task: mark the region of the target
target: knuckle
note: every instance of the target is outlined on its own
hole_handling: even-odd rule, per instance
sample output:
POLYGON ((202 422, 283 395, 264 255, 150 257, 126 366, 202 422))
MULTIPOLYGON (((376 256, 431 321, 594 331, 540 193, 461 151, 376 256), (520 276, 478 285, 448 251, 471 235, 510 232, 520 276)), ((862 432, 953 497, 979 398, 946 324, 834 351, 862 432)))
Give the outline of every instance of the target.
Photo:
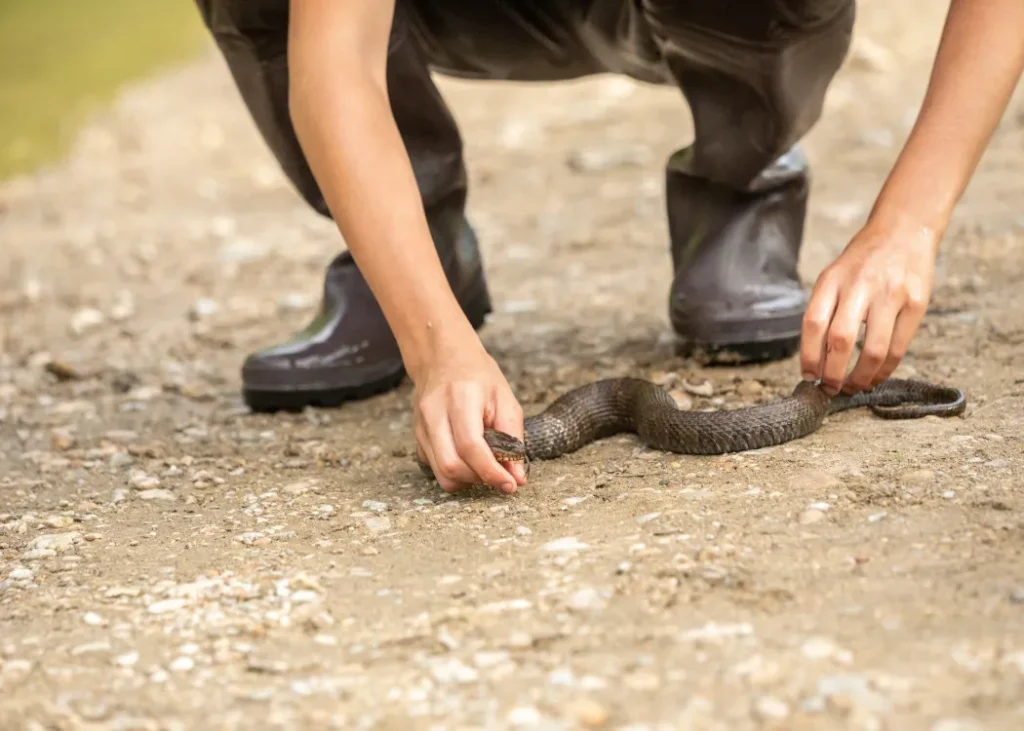
POLYGON ((440 476, 447 480, 453 481, 457 479, 461 470, 461 466, 460 462, 457 458, 449 456, 437 458, 436 470, 440 476))
POLYGON ((852 335, 842 331, 831 333, 828 338, 828 346, 831 351, 845 351, 851 348, 853 341, 852 335))
POLYGON ((882 363, 885 359, 887 355, 887 351, 884 349, 877 346, 868 346, 863 351, 861 356, 864 361, 872 366, 876 366, 882 363))

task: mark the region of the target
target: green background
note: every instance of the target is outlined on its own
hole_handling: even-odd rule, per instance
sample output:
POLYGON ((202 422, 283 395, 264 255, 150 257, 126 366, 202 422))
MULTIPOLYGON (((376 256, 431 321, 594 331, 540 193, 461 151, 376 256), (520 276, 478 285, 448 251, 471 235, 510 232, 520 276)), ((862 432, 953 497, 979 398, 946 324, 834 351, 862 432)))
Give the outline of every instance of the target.
POLYGON ((202 52, 208 40, 193 0, 0 0, 0 179, 32 169, 65 153, 77 130, 91 112, 112 99, 122 83, 142 77, 202 52))

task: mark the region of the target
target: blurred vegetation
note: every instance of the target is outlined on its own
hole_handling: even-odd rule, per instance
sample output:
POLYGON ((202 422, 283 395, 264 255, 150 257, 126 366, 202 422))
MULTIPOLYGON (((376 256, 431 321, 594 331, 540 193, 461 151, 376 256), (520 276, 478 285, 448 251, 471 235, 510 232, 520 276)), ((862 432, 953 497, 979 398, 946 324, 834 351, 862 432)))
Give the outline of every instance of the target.
POLYGON ((29 170, 66 152, 77 128, 91 112, 114 97, 120 85, 191 57, 203 48, 207 38, 193 0, 0 0, 0 179, 29 170))

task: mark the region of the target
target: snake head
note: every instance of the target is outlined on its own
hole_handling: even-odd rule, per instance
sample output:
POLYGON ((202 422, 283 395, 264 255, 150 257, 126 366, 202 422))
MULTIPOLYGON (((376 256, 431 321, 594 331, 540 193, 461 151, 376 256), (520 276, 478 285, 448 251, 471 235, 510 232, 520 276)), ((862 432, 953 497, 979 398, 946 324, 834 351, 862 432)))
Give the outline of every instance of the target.
POLYGON ((524 442, 506 433, 491 429, 484 429, 484 439, 499 462, 511 462, 528 461, 526 447, 524 442))

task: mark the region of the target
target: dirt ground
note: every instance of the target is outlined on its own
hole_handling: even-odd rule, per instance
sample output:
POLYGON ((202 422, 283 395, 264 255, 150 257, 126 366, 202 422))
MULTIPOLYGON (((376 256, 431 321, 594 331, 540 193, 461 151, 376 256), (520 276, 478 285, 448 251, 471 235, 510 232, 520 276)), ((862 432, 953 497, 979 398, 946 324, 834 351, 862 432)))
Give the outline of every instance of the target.
MULTIPOLYGON (((126 91, 115 108, 84 132, 72 158, 0 189, 0 728, 7 729, 713 729, 822 729, 964 731, 1024 728, 1024 499, 1021 495, 1024 314, 1024 103, 1018 93, 954 219, 941 256, 933 307, 901 371, 962 386, 971 400, 964 418, 889 423, 860 410, 834 417, 812 436, 772 449, 718 458, 681 457, 643 450, 631 436, 606 440, 560 460, 534 464, 529 486, 511 499, 482 490, 447 496, 422 478, 411 459, 410 388, 334 410, 272 416, 248 414, 238 393, 243 355, 305 324, 316 305, 324 265, 339 248, 337 232, 296 197, 254 130, 217 55, 193 65, 126 91)), ((764 367, 711 369, 674 357, 667 331, 668 249, 662 197, 663 159, 690 138, 689 115, 678 93, 611 77, 564 84, 502 86, 443 80, 443 88, 464 128, 472 175, 471 202, 497 310, 482 333, 529 413, 567 389, 600 376, 633 374, 689 391, 694 408, 757 402, 787 394, 799 376, 797 359, 764 367)), ((942 23, 943 2, 862 2, 855 49, 829 94, 825 116, 806 142, 816 173, 802 271, 808 285, 857 230, 914 117, 942 23)))

